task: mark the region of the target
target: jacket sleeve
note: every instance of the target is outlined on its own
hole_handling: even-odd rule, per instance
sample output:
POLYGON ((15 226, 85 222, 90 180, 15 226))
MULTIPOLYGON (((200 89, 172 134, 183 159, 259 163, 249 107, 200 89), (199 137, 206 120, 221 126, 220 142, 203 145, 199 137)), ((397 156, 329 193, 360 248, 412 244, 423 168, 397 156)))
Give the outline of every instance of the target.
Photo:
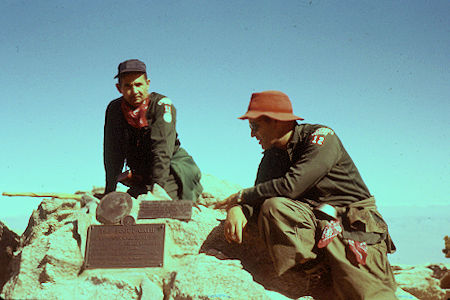
POLYGON ((242 194, 243 204, 247 204, 253 206, 260 204, 267 198, 279 196, 295 199, 299 199, 306 191, 318 183, 331 169, 339 160, 342 154, 340 139, 330 129, 327 134, 321 135, 313 133, 304 141, 305 145, 299 158, 289 169, 283 176, 260 183, 251 188, 244 189, 242 194))
POLYGON ((121 132, 119 119, 113 103, 110 103, 105 113, 104 136, 103 154, 104 158, 104 166, 106 175, 105 194, 116 190, 117 184, 117 176, 121 173, 125 159, 125 155, 121 146, 120 139, 120 134, 121 132))
POLYGON ((170 173, 170 163, 174 150, 177 137, 176 130, 176 111, 169 98, 162 98, 156 103, 155 116, 151 125, 151 146, 152 164, 153 168, 152 173, 152 179, 154 183, 157 183, 164 188, 170 173))

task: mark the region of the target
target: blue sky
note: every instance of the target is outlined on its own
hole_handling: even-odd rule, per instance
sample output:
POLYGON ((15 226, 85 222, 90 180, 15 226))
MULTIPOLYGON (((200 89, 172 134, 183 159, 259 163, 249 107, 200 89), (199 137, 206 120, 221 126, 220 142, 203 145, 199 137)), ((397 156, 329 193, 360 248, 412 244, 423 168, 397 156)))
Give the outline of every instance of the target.
MULTIPOLYGON (((293 102, 294 112, 310 123, 319 123, 331 126, 342 140, 379 205, 414 205, 449 204, 449 185, 450 37, 450 1, 263 1, 18 1, 2 0, 0 9, 3 13, 0 22, 0 80, 2 87, 0 170, 0 191, 73 192, 105 185, 102 153, 104 110, 110 101, 119 96, 113 79, 119 62, 129 58, 139 58, 147 63, 152 90, 167 95, 177 107, 177 126, 181 143, 195 159, 203 172, 247 187, 253 183, 261 153, 258 143, 250 138, 249 124, 236 118, 246 111, 252 92, 275 89, 287 93, 293 102)), ((37 205, 38 200, 1 197, 0 216, 18 214, 37 205)))

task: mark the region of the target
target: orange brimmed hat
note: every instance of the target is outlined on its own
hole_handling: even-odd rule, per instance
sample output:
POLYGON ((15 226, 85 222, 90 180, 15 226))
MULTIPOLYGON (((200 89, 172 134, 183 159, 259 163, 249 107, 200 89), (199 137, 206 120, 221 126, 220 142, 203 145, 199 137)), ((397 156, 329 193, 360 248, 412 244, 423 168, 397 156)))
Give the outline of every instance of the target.
POLYGON ((258 118, 262 116, 266 116, 272 119, 283 121, 303 120, 303 118, 294 115, 291 102, 287 95, 279 91, 265 91, 258 93, 253 93, 251 98, 247 113, 238 118, 241 119, 254 119, 258 118))

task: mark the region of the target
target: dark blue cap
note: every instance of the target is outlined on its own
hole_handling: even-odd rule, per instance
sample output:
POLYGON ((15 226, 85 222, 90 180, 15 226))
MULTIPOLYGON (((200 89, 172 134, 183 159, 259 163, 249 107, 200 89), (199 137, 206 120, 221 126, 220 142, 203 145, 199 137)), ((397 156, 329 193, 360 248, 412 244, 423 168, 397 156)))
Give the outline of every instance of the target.
POLYGON ((118 78, 121 74, 131 72, 139 72, 146 73, 146 64, 141 61, 137 59, 130 59, 120 63, 118 67, 118 72, 116 76, 113 78, 118 78))

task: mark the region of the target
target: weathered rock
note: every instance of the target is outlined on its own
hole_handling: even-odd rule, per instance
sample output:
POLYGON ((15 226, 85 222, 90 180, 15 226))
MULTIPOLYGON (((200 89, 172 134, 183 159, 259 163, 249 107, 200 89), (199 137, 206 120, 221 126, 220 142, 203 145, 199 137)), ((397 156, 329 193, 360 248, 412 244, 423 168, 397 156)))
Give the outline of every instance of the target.
MULTIPOLYGON (((98 200, 88 194, 84 195, 81 202, 69 200, 51 199, 44 199, 30 218, 29 225, 20 239, 20 244, 11 263, 12 275, 1 291, 0 296, 6 299, 35 298, 44 299, 179 299, 317 299, 333 299, 330 280, 323 279, 314 289, 310 285, 309 278, 299 271, 289 271, 280 277, 276 277, 271 261, 255 227, 250 223, 245 232, 244 241, 241 245, 229 244, 225 241, 223 234, 223 222, 226 216, 226 212, 203 206, 222 199, 240 189, 237 185, 229 184, 208 175, 202 181, 205 191, 197 206, 193 208, 192 219, 188 221, 169 219, 137 220, 137 224, 150 223, 163 223, 166 229, 164 259, 164 266, 159 268, 97 269, 83 269, 87 230, 90 225, 100 225, 95 216, 98 200)), ((439 282, 436 269, 419 270, 414 274, 407 269, 397 268, 396 275, 401 286, 415 295, 442 295, 442 290, 432 280, 439 282), (425 281, 434 283, 430 289, 430 284, 417 285, 418 276, 423 276, 425 281)), ((140 200, 162 200, 165 196, 156 191, 157 196, 151 194, 143 195, 134 200, 130 214, 136 216, 140 200)), ((405 299, 415 299, 415 297, 399 289, 397 295, 405 299)))
POLYGON ((447 270, 445 274, 442 277, 440 281, 440 287, 443 289, 450 289, 450 270, 447 270))
POLYGON ((166 281, 164 287, 166 298, 171 300, 180 299, 249 299, 250 294, 252 299, 270 299, 267 295, 264 288, 252 280, 252 276, 242 268, 241 262, 234 260, 219 260, 213 256, 201 255, 186 256, 180 259, 176 268, 171 274, 170 279, 166 281))
POLYGON ((445 248, 442 250, 445 255, 446 258, 450 258, 450 238, 449 236, 445 236, 444 239, 445 244, 445 248))
POLYGON ((138 290, 138 295, 141 300, 162 300, 164 299, 164 295, 162 287, 149 280, 146 276, 141 282, 139 292, 138 290))
POLYGON ((215 202, 219 200, 222 200, 234 193, 238 192, 242 187, 236 184, 234 184, 224 180, 222 180, 212 175, 208 174, 202 175, 201 183, 204 189, 203 194, 203 199, 206 203, 215 202))
POLYGON ((316 288, 311 288, 310 278, 299 271, 289 270, 281 276, 277 276, 274 270, 273 265, 263 242, 260 238, 256 227, 254 223, 249 223, 245 231, 242 244, 229 244, 225 239, 223 234, 224 230, 224 224, 222 221, 221 224, 213 229, 205 241, 200 251, 217 257, 223 259, 236 259, 242 262, 243 268, 252 274, 254 280, 265 287, 268 290, 272 290, 294 299, 306 296, 313 296, 318 299, 333 299, 335 296, 331 288, 332 283, 327 276, 318 282, 316 288))
POLYGON ((11 270, 9 266, 10 262, 13 257, 13 254, 16 250, 19 244, 19 236, 14 232, 9 229, 4 223, 0 221, 0 291, 3 286, 9 278, 11 274, 11 270))
POLYGON ((424 300, 444 299, 446 291, 440 287, 440 278, 444 276, 447 267, 442 264, 438 265, 418 266, 394 266, 394 274, 399 287, 418 298, 424 300))

